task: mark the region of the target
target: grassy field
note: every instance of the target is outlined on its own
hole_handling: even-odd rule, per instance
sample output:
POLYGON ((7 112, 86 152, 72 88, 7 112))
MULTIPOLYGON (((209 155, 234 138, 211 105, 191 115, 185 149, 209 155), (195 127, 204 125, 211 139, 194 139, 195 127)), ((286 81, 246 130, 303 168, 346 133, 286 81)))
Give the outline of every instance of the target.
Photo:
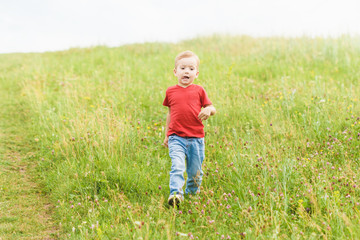
POLYGON ((40 54, 16 54, 0 55, 1 70, 0 78, 15 82, 21 89, 18 97, 28 104, 34 136, 30 142, 36 150, 34 159, 41 183, 55 206, 54 217, 59 226, 62 236, 71 239, 286 239, 360 239, 359 141, 360 131, 360 70, 360 38, 344 36, 336 39, 308 38, 261 38, 214 36, 186 41, 177 44, 155 43, 129 45, 116 48, 99 47, 40 54), (187 199, 179 210, 167 207, 169 174, 171 163, 167 149, 162 146, 167 108, 162 105, 166 89, 177 81, 172 72, 175 56, 182 50, 193 50, 201 59, 199 78, 194 83, 204 86, 218 113, 206 122, 206 158, 203 165, 205 174, 201 194, 187 199))
MULTIPOLYGON (((13 239, 49 239, 57 236, 57 228, 51 220, 52 216, 51 211, 52 205, 48 197, 43 194, 42 188, 36 180, 39 174, 34 167, 37 163, 36 152, 38 148, 33 142, 32 122, 29 118, 32 114, 29 109, 26 99, 20 96, 22 87, 17 76, 22 77, 22 73, 19 69, 15 71, 7 71, 9 66, 7 62, 8 56, 4 58, 0 54, 0 152, 0 240, 13 239)), ((19 59, 24 64, 24 60, 21 55, 19 59)))

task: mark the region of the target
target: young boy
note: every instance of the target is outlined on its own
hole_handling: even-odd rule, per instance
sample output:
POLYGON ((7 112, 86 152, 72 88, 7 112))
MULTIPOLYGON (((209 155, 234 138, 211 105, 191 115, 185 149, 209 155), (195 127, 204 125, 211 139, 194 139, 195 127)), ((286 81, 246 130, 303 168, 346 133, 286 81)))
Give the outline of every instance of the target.
POLYGON ((214 108, 203 87, 192 83, 199 76, 199 65, 200 61, 197 55, 190 51, 186 51, 179 54, 175 59, 174 75, 178 78, 178 84, 167 89, 163 105, 169 107, 166 122, 166 135, 164 141, 164 145, 169 148, 169 154, 172 161, 172 165, 170 175, 170 194, 168 202, 171 206, 179 205, 183 200, 184 171, 186 170, 188 177, 186 185, 185 194, 195 194, 199 192, 203 174, 201 167, 203 161, 205 157, 203 121, 216 113, 216 109, 214 108))

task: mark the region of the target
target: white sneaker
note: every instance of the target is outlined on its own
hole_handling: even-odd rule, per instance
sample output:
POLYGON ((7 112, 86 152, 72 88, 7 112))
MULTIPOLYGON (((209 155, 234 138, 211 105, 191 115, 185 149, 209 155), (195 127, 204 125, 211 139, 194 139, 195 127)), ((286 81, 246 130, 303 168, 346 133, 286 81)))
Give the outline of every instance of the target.
POLYGON ((184 199, 183 196, 178 194, 174 194, 176 195, 171 195, 168 199, 168 204, 173 207, 175 207, 175 204, 178 208, 180 204, 184 199))

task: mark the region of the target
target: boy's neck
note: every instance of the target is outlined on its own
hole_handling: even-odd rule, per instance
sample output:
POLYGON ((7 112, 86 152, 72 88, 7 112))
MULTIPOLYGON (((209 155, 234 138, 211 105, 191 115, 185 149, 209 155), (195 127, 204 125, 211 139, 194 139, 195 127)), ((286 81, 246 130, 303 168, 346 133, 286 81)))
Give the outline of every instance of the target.
POLYGON ((185 86, 178 84, 177 85, 183 88, 186 88, 192 85, 194 83, 192 83, 190 84, 186 86, 185 86))

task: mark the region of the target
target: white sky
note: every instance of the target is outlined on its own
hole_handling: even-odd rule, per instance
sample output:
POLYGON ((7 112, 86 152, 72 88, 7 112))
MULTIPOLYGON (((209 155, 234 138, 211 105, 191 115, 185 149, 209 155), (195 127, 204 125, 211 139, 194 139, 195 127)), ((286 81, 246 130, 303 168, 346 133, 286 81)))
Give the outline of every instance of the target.
POLYGON ((360 35, 360 0, 175 0, 50 0, 0 0, 0 53, 19 52, 41 52, 67 49, 71 47, 85 47, 98 45, 117 46, 129 43, 136 43, 148 41, 159 41, 172 42, 217 33, 224 33, 240 35, 244 34, 254 36, 299 36, 303 35, 316 36, 337 36, 341 34, 360 35))

